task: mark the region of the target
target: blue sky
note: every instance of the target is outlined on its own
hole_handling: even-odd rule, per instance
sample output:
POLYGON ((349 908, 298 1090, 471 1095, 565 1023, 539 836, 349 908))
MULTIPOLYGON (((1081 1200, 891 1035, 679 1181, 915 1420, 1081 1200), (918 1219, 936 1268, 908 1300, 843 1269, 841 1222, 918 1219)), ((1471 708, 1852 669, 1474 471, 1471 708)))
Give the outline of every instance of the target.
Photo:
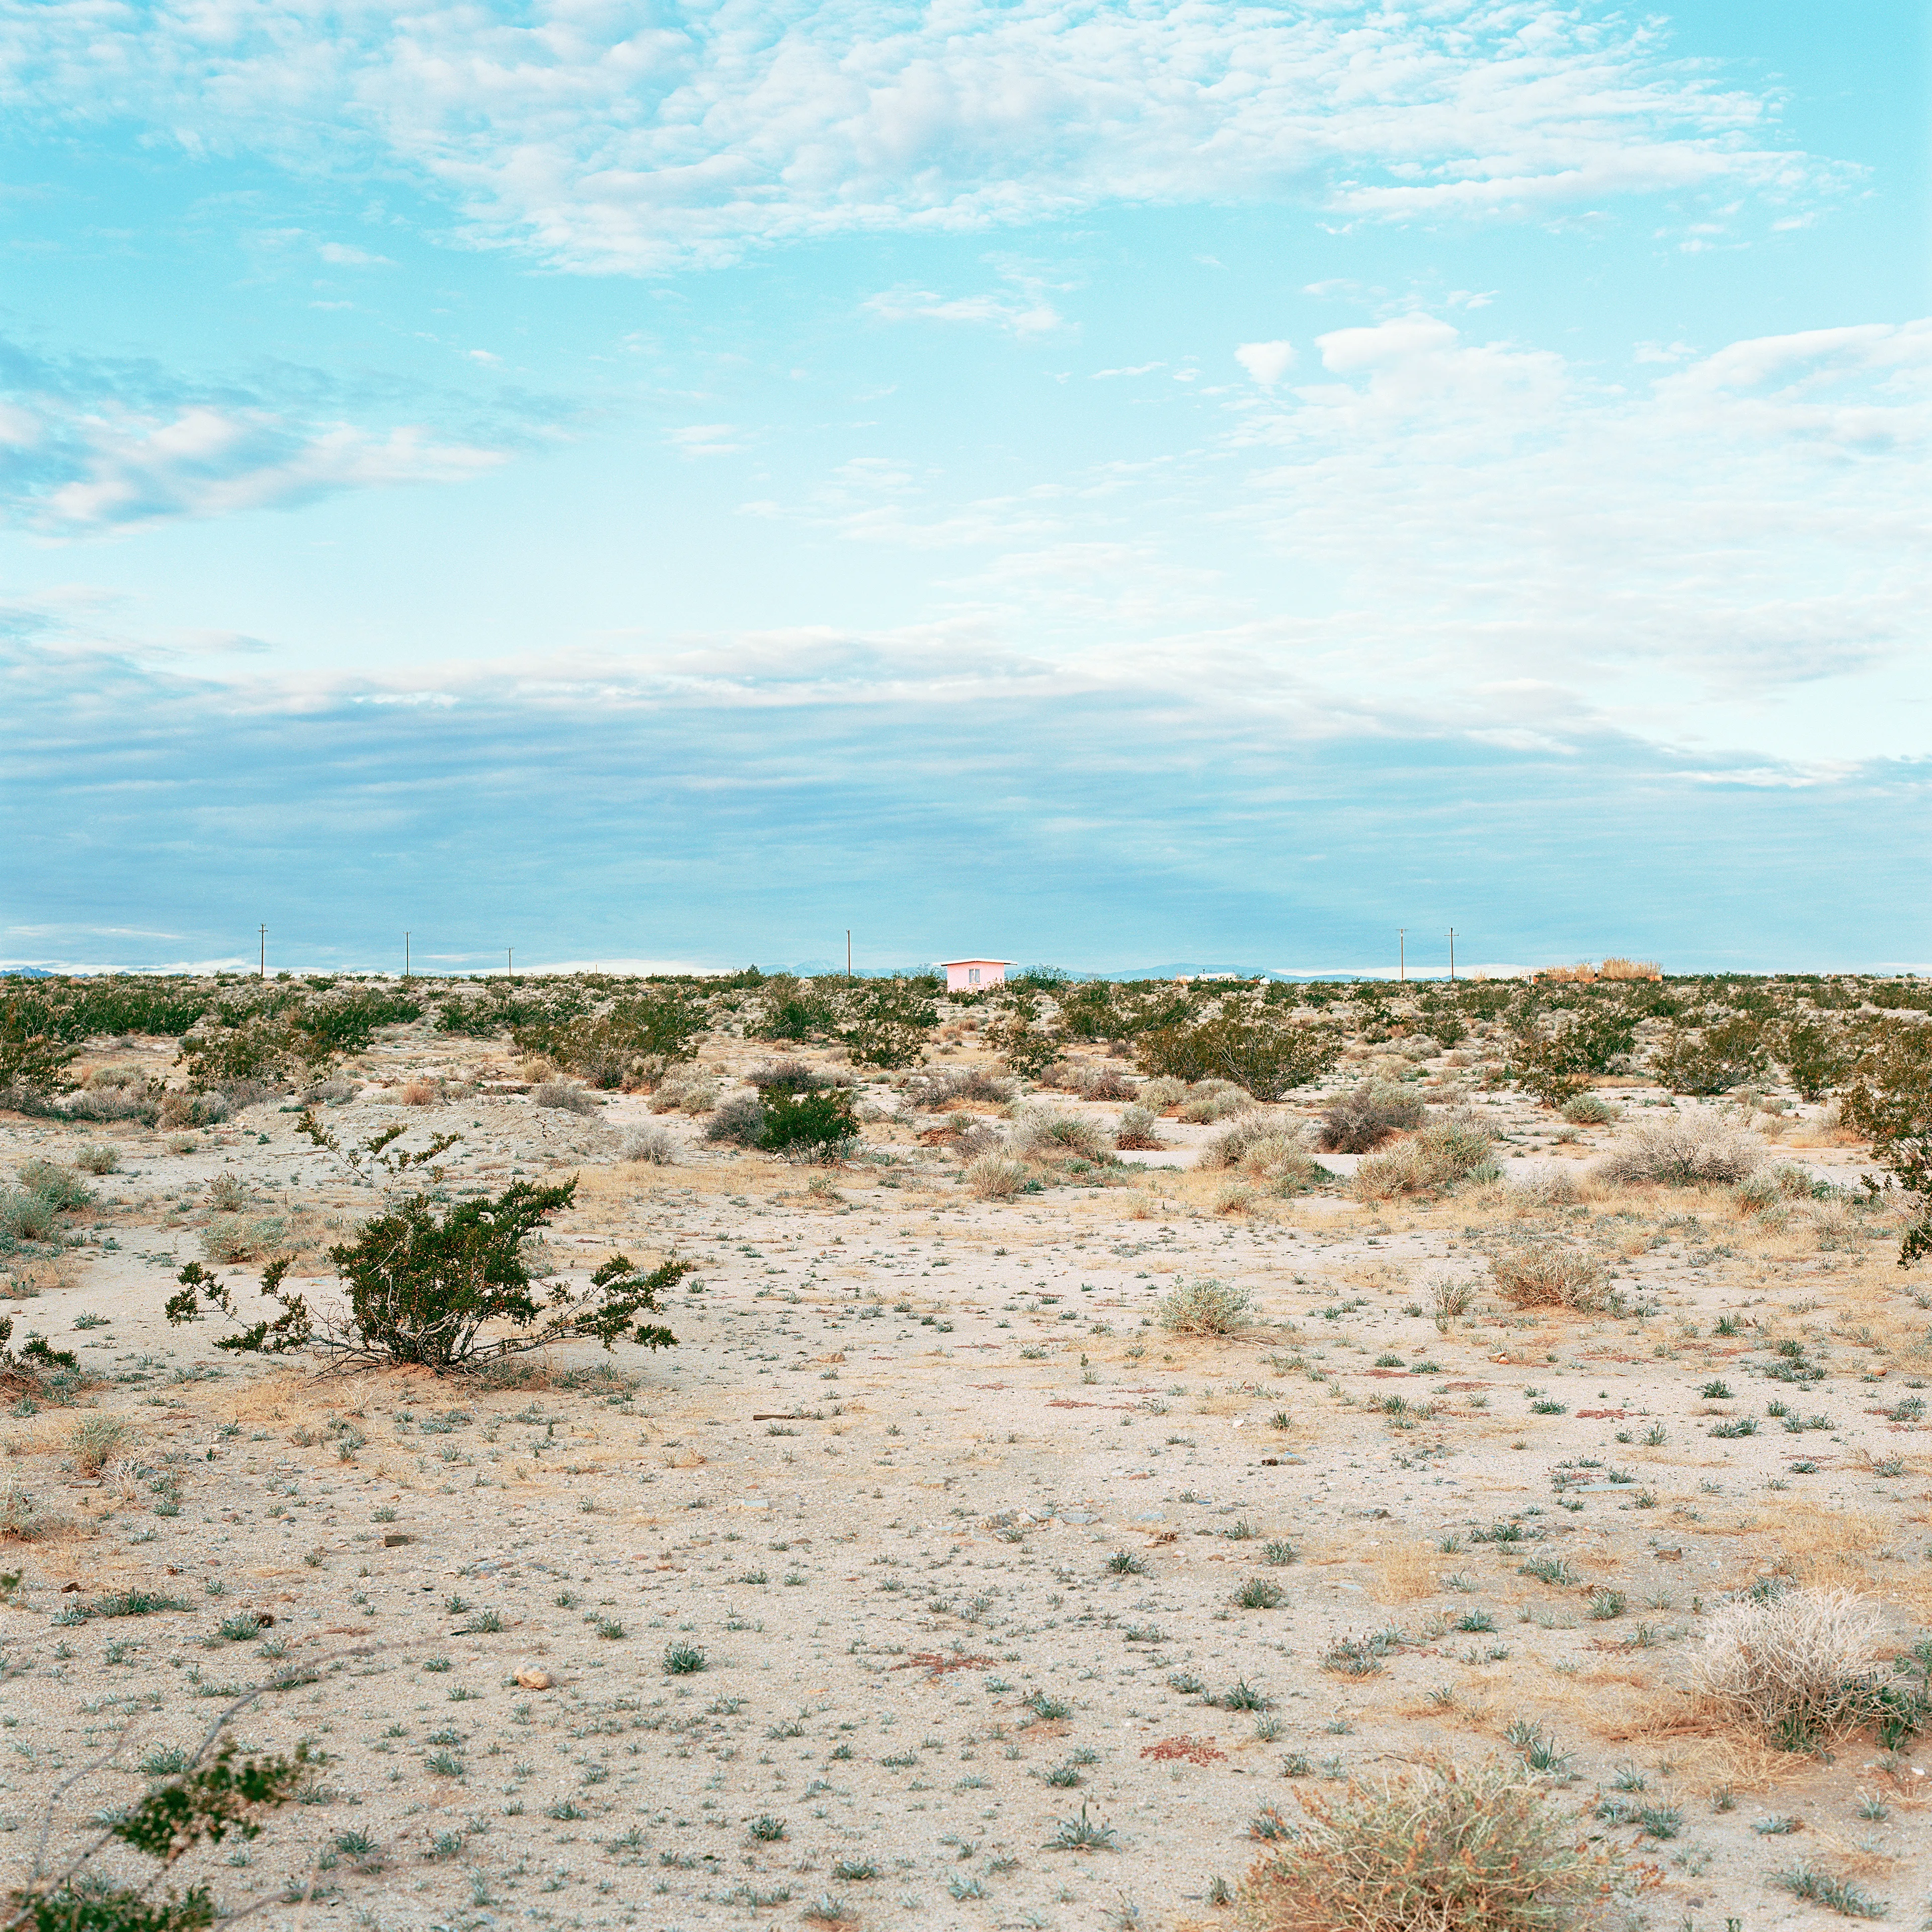
POLYGON ((1529 963, 1612 950, 1739 968, 1932 962, 1924 860, 1932 756, 1926 637, 1927 50, 1920 9, 1708 1, 1652 12, 1510 4, 743 5, 0 3, 0 638, 8 690, 0 958, 124 966, 248 958, 261 920, 285 964, 387 964, 409 928, 418 962, 764 963, 836 956, 851 926, 862 964, 980 950, 1100 970, 1177 958, 1304 968, 1377 962, 1396 929, 1459 932, 1459 958, 1529 963))

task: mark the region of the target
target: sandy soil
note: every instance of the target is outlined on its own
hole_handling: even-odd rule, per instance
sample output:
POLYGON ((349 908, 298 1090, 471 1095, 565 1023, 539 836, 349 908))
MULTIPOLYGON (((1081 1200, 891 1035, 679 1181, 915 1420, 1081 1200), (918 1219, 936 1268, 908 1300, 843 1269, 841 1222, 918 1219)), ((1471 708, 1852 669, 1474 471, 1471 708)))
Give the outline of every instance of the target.
MULTIPOLYGON (((1779 1754, 1700 1719, 1681 1697, 1706 1612, 1763 1576, 1852 1586, 1880 1604, 1904 1648, 1932 1602, 1926 1428, 1906 1400, 1932 1370, 1932 1329, 1881 1217, 1743 1210, 1729 1194, 1570 1186, 1617 1128, 1576 1132, 1515 1094, 1468 1094, 1504 1132, 1508 1180, 1432 1204, 1362 1205, 1342 1190, 1213 1212, 1216 1176, 1186 1168, 1214 1129, 1171 1120, 1136 1182, 976 1201, 909 1114, 870 1127, 864 1160, 827 1172, 706 1146, 699 1123, 613 1096, 586 1117, 534 1107, 510 1058, 403 1028, 346 1072, 360 1095, 320 1110, 345 1139, 389 1123, 461 1133, 443 1185, 452 1192, 576 1173, 579 1197, 547 1238, 553 1268, 584 1271, 611 1251, 696 1262, 668 1312, 676 1349, 548 1357, 505 1386, 398 1371, 332 1380, 218 1352, 218 1326, 168 1328, 160 1304, 207 1233, 302 1250, 314 1292, 328 1292, 322 1250, 381 1198, 297 1136, 292 1100, 189 1136, 0 1118, 0 1166, 116 1149, 64 1253, 10 1258, 15 1323, 75 1349, 95 1381, 80 1400, 0 1423, 4 1479, 46 1526, 5 1546, 0 1857, 9 1883, 27 1873, 50 1804, 55 1856, 253 1687, 279 1682, 233 1720, 247 1746, 326 1753, 308 1792, 251 1847, 208 1861, 218 1896, 280 1924, 713 1928, 771 1920, 908 1928, 1172 1926, 1215 1922, 1214 1881, 1236 1882, 1301 1788, 1442 1751, 1480 1757, 1526 1723, 1555 1740, 1580 1808, 1621 1787, 1682 1818, 1670 1838, 1596 1822, 1630 1850, 1634 1924, 1772 1928, 1836 1922, 1768 1882, 1798 1861, 1852 1876, 1915 1923, 1932 1866, 1923 1747, 1888 1757, 1864 1736, 1824 1759, 1779 1754), (1520 1315, 1492 1294, 1488 1255, 1536 1229, 1570 1234, 1610 1256, 1630 1312, 1618 1318, 1520 1315), (1184 1340, 1160 1325, 1161 1297, 1203 1275, 1249 1291, 1250 1323, 1229 1337, 1184 1340), (682 1138, 676 1166, 620 1160, 622 1132, 656 1117, 682 1138), (1778 1339, 1799 1338, 1829 1372, 1804 1387, 1766 1378, 1778 1339), (127 1431, 98 1478, 81 1473, 74 1431, 111 1417, 127 1431), (1471 1310, 1442 1330, 1426 1310, 1438 1280, 1474 1283, 1471 1310), (1332 1646, 1395 1632, 1370 1675, 1338 1672, 1332 1646), (460 1096, 404 1106, 404 1082, 458 1082, 460 1096), (88 1613, 128 1590, 166 1604, 142 1616, 88 1613), (1084 1813, 1100 1848, 1052 1848, 1084 1813), (242 1194, 225 1219, 209 1203, 223 1176, 242 1194), (701 1670, 668 1671, 676 1645, 702 1652, 701 1670)), ((1794 1106, 1774 1121, 1782 1157, 1846 1181, 1862 1156, 1794 1106)), ((715 1040, 706 1058, 728 1072, 763 1056, 715 1040)), ((1438 1062, 1430 1097, 1454 1098, 1468 1077, 1438 1062)), ((1613 1093, 1632 1112, 1664 1096, 1628 1082, 1613 1093)), ((1111 1122, 1118 1105, 1053 1101, 1111 1122)))

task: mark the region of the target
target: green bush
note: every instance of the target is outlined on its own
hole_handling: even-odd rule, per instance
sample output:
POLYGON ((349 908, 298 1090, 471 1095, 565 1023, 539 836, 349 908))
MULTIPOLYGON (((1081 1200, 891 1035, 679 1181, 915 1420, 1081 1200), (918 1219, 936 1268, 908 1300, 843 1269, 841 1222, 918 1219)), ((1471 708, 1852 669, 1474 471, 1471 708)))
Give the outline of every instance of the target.
MULTIPOLYGON (((350 1365, 412 1363, 442 1371, 481 1366, 562 1340, 596 1338, 608 1349, 621 1339, 651 1348, 675 1344, 669 1330, 641 1318, 657 1311, 657 1296, 689 1272, 691 1264, 672 1260, 646 1273, 615 1254, 595 1270, 586 1291, 554 1282, 541 1304, 532 1293, 524 1244, 551 1214, 571 1203, 575 1181, 550 1186, 518 1182, 500 1196, 476 1198, 438 1214, 427 1197, 418 1195, 364 1224, 354 1240, 328 1251, 346 1292, 347 1310, 340 1318, 317 1318, 300 1294, 282 1288, 289 1259, 273 1261, 262 1273, 261 1290, 283 1312, 217 1340, 217 1348, 274 1354, 310 1346, 350 1365), (486 1339, 482 1331, 493 1324, 508 1324, 512 1334, 486 1339)), ((238 1324, 230 1286, 194 1262, 179 1271, 180 1290, 164 1306, 171 1324, 197 1319, 203 1301, 238 1324)))
POLYGON ((757 1143, 761 1148, 792 1157, 835 1158, 843 1155, 860 1138, 860 1126, 853 1110, 853 1096, 848 1088, 787 1092, 774 1089, 764 1096, 762 1108, 764 1122, 757 1143))
POLYGON ((1760 1024, 1748 1016, 1738 1016, 1694 1030, 1676 1028, 1653 1061, 1652 1071, 1672 1092, 1708 1096, 1762 1077, 1769 1062, 1760 1024))
POLYGON ((1843 1102, 1844 1119, 1871 1138, 1874 1155, 1905 1190, 1918 1196, 1919 1207, 1902 1240, 1899 1264, 1903 1268, 1932 1252, 1932 1024, 1884 1021, 1859 1058, 1843 1102))
POLYGON ((1292 1022, 1239 1007, 1211 1018, 1158 1028, 1141 1036, 1136 1043, 1136 1062, 1148 1073, 1195 1082, 1216 1077, 1233 1082, 1258 1100, 1272 1102, 1326 1074, 1340 1058, 1340 1041, 1333 1030, 1324 1026, 1292 1022))

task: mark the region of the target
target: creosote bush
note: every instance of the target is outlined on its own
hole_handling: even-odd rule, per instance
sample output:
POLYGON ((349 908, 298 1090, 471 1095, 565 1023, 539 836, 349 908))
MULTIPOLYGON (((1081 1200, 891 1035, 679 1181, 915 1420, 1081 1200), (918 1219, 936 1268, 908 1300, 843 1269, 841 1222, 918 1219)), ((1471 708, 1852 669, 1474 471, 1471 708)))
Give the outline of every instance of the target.
POLYGON ((1518 1307, 1559 1306, 1580 1312, 1596 1312, 1610 1305, 1612 1294, 1602 1262, 1586 1250, 1557 1242, 1537 1242, 1496 1257, 1492 1266, 1498 1290, 1504 1298, 1518 1307))
POLYGON ((1672 1114, 1669 1118, 1639 1126, 1605 1155, 1593 1170, 1599 1178, 1612 1184, 1653 1184, 1679 1186, 1735 1184, 1751 1172, 1765 1158, 1762 1144, 1706 1114, 1672 1114))
POLYGON ((541 1304, 532 1292, 526 1244, 547 1219, 574 1199, 575 1180, 550 1186, 519 1181, 497 1197, 479 1196, 439 1214, 428 1197, 416 1195, 364 1224, 354 1240, 328 1250, 347 1294, 344 1314, 316 1316, 299 1293, 284 1288, 289 1258, 273 1261, 262 1274, 261 1294, 280 1307, 279 1316, 242 1326, 230 1285, 193 1262, 178 1273, 179 1290, 164 1306, 171 1324, 197 1319, 204 1301, 238 1326, 214 1346, 238 1352, 279 1354, 313 1347, 346 1366, 413 1363, 441 1372, 477 1366, 562 1340, 595 1338, 607 1348, 621 1339, 651 1348, 674 1344, 670 1330, 641 1318, 657 1311, 657 1296, 690 1271, 690 1264, 669 1260, 646 1273, 615 1254, 595 1270, 585 1290, 554 1282, 541 1304), (502 1324, 510 1331, 488 1336, 484 1329, 502 1324))
POLYGON ((1471 1768, 1434 1757, 1403 1774, 1373 1784, 1352 1780, 1339 1796, 1298 1791, 1306 1817, 1294 1835, 1277 1841, 1249 1873, 1239 1893, 1241 1923, 1256 1932, 1577 1932, 1600 1922, 1616 1876, 1616 1852, 1592 1840, 1585 1825, 1516 1762, 1493 1761, 1471 1768))
POLYGON ((1397 1085, 1367 1082, 1333 1101, 1324 1112, 1318 1142, 1324 1151, 1367 1153, 1396 1132, 1420 1127, 1426 1115, 1421 1096, 1397 1085))
POLYGON ((1192 1282, 1178 1282, 1157 1304, 1156 1318, 1162 1327, 1177 1334, 1188 1336, 1218 1336, 1229 1334, 1240 1326, 1250 1312, 1250 1298, 1247 1291, 1210 1276, 1192 1282))

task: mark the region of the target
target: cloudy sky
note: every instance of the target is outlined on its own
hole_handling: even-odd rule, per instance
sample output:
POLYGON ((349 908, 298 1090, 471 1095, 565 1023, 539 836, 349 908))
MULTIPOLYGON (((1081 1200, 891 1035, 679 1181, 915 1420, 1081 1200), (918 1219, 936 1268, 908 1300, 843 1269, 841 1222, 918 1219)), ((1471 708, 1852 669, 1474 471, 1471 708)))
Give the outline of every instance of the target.
POLYGON ((398 964, 406 928, 419 965, 834 960, 878 965, 976 952, 1100 970, 1185 961, 1299 969, 1420 961, 1543 962, 1615 950, 1737 968, 1931 963, 1932 682, 1927 648, 1927 44, 1917 0, 1862 0, 1855 18, 1799 0, 1697 0, 1654 10, 1498 1, 718 1, 0 0, 0 652, 5 667, 0 958, 48 964, 251 960, 265 921, 274 964, 398 964))

